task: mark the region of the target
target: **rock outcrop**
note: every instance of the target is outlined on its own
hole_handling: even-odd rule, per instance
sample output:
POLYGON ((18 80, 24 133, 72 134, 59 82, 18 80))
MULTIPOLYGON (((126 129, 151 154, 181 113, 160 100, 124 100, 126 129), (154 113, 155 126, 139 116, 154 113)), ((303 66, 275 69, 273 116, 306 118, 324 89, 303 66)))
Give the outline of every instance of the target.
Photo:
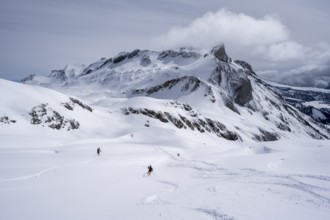
MULTIPOLYGON (((174 107, 180 107, 186 111, 185 115, 181 114, 175 115, 168 112, 158 111, 153 110, 145 108, 135 108, 129 107, 121 110, 123 110, 124 115, 135 114, 135 115, 140 114, 158 120, 164 123, 169 123, 173 124, 176 128, 181 129, 185 129, 189 128, 193 131, 198 131, 202 133, 206 132, 215 134, 219 137, 224 138, 228 140, 235 141, 241 138, 235 132, 228 130, 226 126, 220 122, 212 119, 203 117, 201 114, 196 113, 189 105, 185 104, 180 104, 176 103, 172 103, 174 107)), ((150 127, 149 121, 147 121, 145 127, 150 127)))
POLYGON ((248 63, 242 60, 235 60, 234 62, 242 67, 246 70, 248 70, 248 72, 254 74, 252 75, 256 75, 256 74, 253 70, 251 65, 248 63))
POLYGON ((79 122, 74 119, 67 119, 62 115, 58 112, 48 107, 48 104, 40 104, 40 105, 33 107, 30 113, 31 119, 31 124, 36 125, 40 124, 45 125, 53 129, 58 129, 56 130, 64 129, 71 130, 78 129, 80 125, 79 122))
POLYGON ((211 52, 212 52, 217 59, 224 62, 231 62, 231 58, 229 57, 228 56, 226 53, 224 44, 221 44, 221 45, 214 47, 211 52))

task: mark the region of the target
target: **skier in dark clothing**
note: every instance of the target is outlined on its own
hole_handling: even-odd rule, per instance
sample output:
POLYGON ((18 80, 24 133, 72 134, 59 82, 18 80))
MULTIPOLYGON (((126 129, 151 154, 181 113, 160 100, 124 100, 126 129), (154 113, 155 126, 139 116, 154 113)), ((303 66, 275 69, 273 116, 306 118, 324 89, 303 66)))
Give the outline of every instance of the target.
POLYGON ((98 148, 97 149, 97 154, 100 155, 101 151, 100 147, 98 148))
POLYGON ((151 175, 151 174, 153 171, 153 169, 151 165, 149 165, 148 168, 148 170, 147 174, 150 175, 151 175))

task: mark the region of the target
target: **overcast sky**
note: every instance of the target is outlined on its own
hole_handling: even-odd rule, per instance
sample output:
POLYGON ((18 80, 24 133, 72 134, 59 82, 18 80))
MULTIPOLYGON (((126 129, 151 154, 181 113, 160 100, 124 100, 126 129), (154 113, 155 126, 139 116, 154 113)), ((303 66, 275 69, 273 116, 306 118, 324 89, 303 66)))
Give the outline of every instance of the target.
POLYGON ((122 51, 130 51, 137 48, 158 50, 186 46, 209 48, 219 43, 225 43, 228 55, 235 59, 244 59, 252 65, 258 74, 270 79, 294 84, 299 81, 309 85, 323 86, 330 81, 330 12, 330 0, 192 0, 10 0, 0 0, 0 78, 13 79, 20 79, 31 74, 49 74, 52 69, 61 69, 67 64, 89 64, 103 57, 111 57, 122 51))

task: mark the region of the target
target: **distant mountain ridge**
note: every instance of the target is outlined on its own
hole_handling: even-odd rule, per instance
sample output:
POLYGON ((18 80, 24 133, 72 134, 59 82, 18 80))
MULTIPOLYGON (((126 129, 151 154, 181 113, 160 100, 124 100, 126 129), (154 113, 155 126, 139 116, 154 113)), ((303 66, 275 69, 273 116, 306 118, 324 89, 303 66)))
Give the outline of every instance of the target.
POLYGON ((292 136, 307 136, 320 139, 329 139, 330 133, 328 128, 299 111, 284 99, 280 93, 270 88, 268 84, 259 78, 247 62, 238 60, 234 61, 226 54, 224 45, 220 45, 207 52, 191 49, 183 48, 176 50, 167 50, 160 52, 145 50, 135 50, 131 52, 123 52, 114 57, 97 61, 87 66, 73 68, 54 71, 47 77, 31 76, 21 81, 26 84, 40 85, 54 89, 70 95, 74 95, 88 102, 93 106, 107 107, 116 100, 122 104, 120 108, 124 117, 132 117, 138 120, 142 118, 146 120, 142 126, 150 128, 151 120, 158 126, 162 124, 172 124, 173 128, 180 129, 210 133, 229 140, 269 141, 292 136), (189 106, 188 111, 177 106, 189 106), (181 103, 177 105, 171 105, 167 103, 181 103), (192 115, 191 111, 197 113, 192 115))
POLYGON ((312 117, 314 120, 324 124, 330 125, 330 90, 325 89, 298 87, 287 86, 274 83, 268 83, 269 88, 273 90, 276 93, 282 96, 286 102, 294 106, 302 112, 312 117))

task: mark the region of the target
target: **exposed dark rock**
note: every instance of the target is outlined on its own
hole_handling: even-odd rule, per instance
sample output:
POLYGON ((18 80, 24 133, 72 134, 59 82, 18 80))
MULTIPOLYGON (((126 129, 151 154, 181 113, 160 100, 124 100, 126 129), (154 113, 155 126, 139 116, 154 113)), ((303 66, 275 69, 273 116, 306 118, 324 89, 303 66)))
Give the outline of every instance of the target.
POLYGON ((295 107, 303 113, 313 118, 314 120, 323 124, 327 124, 330 125, 330 108, 316 108, 312 106, 307 106, 302 104, 301 101, 293 99, 289 99, 285 101, 295 107))
POLYGON ((186 128, 186 127, 183 122, 179 119, 173 116, 169 113, 168 112, 164 112, 165 116, 167 117, 170 122, 178 128, 180 129, 183 128, 187 129, 186 128))
MULTIPOLYGON (((251 82, 246 73, 242 70, 238 71, 232 68, 229 64, 225 63, 219 63, 215 69, 210 77, 209 81, 214 84, 222 87, 226 89, 227 87, 229 97, 236 103, 242 106, 247 105, 252 99, 252 91, 253 91, 252 87, 251 82)), ((232 110, 235 108, 231 108, 232 110)))
POLYGON ((194 126, 193 126, 192 122, 191 122, 185 117, 181 115, 179 115, 180 119, 192 130, 194 130, 194 126))
POLYGON ((180 108, 185 110, 189 112, 190 111, 192 111, 192 107, 190 105, 183 103, 181 103, 177 101, 172 101, 174 102, 170 102, 171 105, 176 108, 180 108))
POLYGON ((93 111, 92 107, 91 107, 88 105, 84 103, 76 98, 70 97, 69 99, 71 100, 73 104, 77 104, 78 105, 82 108, 87 110, 91 112, 93 111))
POLYGON ((262 113, 262 117, 263 116, 265 120, 270 121, 269 116, 268 118, 269 113, 265 111, 263 111, 262 113))
POLYGON ((289 126, 282 123, 277 123, 277 128, 281 130, 291 132, 291 130, 289 126))
POLYGON ((140 89, 134 90, 133 89, 132 94, 143 94, 150 95, 159 91, 166 88, 169 89, 170 89, 179 82, 180 82, 180 78, 176 79, 169 80, 160 85, 148 88, 149 89, 140 89))
POLYGON ((255 135, 255 139, 258 141, 275 141, 279 139, 279 135, 273 132, 271 132, 261 129, 259 129, 259 130, 261 134, 259 135, 255 135))
POLYGON ((63 103, 64 107, 69 110, 72 111, 74 109, 74 105, 73 105, 70 103, 63 103))
POLYGON ((27 77, 22 79, 23 80, 19 80, 23 83, 28 82, 33 80, 36 75, 35 74, 31 74, 31 75, 27 77))
POLYGON ((62 70, 52 70, 50 76, 51 77, 58 79, 62 81, 65 81, 67 78, 65 74, 65 72, 62 68, 62 70))
POLYGON ((211 74, 210 82, 211 82, 216 85, 221 85, 222 79, 221 66, 217 66, 215 70, 214 69, 212 76, 211 74))
POLYGON ((2 116, 1 118, 0 116, 0 123, 7 124, 16 123, 16 120, 12 120, 8 118, 10 117, 6 116, 2 116))
POLYGON ((148 119, 145 124, 145 127, 150 127, 150 123, 148 119))
POLYGON ((125 54, 121 55, 117 55, 119 56, 113 58, 113 63, 115 64, 120 62, 126 59, 127 57, 127 55, 125 54))
MULTIPOLYGON (((53 112, 53 116, 51 121, 46 121, 52 124, 49 125, 50 129, 51 128, 59 130, 63 127, 64 127, 65 123, 64 122, 64 116, 60 115, 58 112, 54 111, 53 112), (51 123, 52 122, 54 123, 51 123)), ((48 119, 50 119, 49 117, 48 119)))
POLYGON ((226 106, 227 107, 234 112, 235 112, 240 115, 240 113, 237 109, 232 101, 225 97, 223 98, 224 102, 224 103, 226 106))
POLYGON ((141 58, 140 65, 145 66, 147 66, 151 64, 151 61, 149 56, 144 56, 141 58))
POLYGON ((84 70, 82 75, 87 75, 93 72, 93 70, 91 69, 86 69, 84 70))
MULTIPOLYGON (((285 104, 283 105, 285 109, 290 115, 294 117, 301 123, 315 133, 309 132, 308 134, 312 137, 316 139, 329 139, 329 137, 325 134, 324 134, 318 129, 311 125, 299 112, 289 105, 285 104)), ((325 126, 321 124, 318 124, 318 126, 326 130, 327 130, 328 133, 330 133, 330 130, 325 126)), ((310 120, 312 120, 311 117, 310 120)))
POLYGON ((255 75, 257 74, 253 71, 253 70, 251 65, 246 62, 242 60, 235 60, 234 62, 250 72, 251 73, 255 75))
POLYGON ((246 104, 251 100, 252 100, 252 91, 253 91, 250 80, 248 78, 244 79, 245 78, 240 78, 238 82, 239 83, 231 83, 232 88, 233 86, 234 92, 234 102, 242 106, 246 104))
POLYGON ((56 111, 55 111, 48 107, 48 104, 41 104, 37 106, 36 106, 32 109, 30 113, 31 119, 31 124, 37 125, 40 124, 45 124, 49 127, 53 129, 57 129, 58 130, 66 128, 68 130, 74 129, 78 129, 80 125, 79 122, 74 119, 67 119, 56 111))
POLYGON ((32 118, 31 119, 31 124, 41 124, 42 120, 40 119, 47 114, 46 106, 49 104, 40 104, 40 105, 35 107, 31 110, 30 114, 32 118))
POLYGON ((222 44, 222 45, 214 47, 211 52, 212 52, 217 59, 224 62, 231 62, 231 57, 230 59, 226 53, 224 44, 222 44))
POLYGON ((101 66, 98 68, 101 68, 107 65, 112 63, 113 59, 112 61, 112 58, 105 60, 101 66))
POLYGON ((115 64, 119 63, 126 59, 130 59, 136 56, 138 56, 138 55, 140 51, 140 50, 137 49, 129 53, 123 52, 118 55, 115 57, 114 57, 112 62, 115 64))
POLYGON ((82 74, 81 75, 81 76, 90 74, 91 73, 102 68, 106 66, 110 66, 113 64, 117 64, 127 59, 130 59, 139 55, 140 50, 135 50, 131 52, 122 52, 120 53, 116 56, 112 58, 108 59, 102 59, 100 60, 104 62, 99 62, 93 63, 84 69, 82 74))
POLYGON ((166 50, 164 51, 163 51, 159 54, 158 59, 160 60, 170 57, 168 58, 172 58, 180 56, 180 57, 188 59, 188 58, 192 58, 196 59, 200 57, 200 54, 196 53, 197 52, 183 50, 177 51, 170 50, 166 50))
POLYGON ((151 118, 157 119, 160 121, 165 123, 170 122, 179 129, 185 128, 183 129, 190 128, 193 132, 195 129, 202 133, 206 131, 213 133, 220 137, 224 138, 228 140, 238 140, 239 136, 234 132, 228 130, 225 125, 217 121, 212 120, 208 118, 205 119, 200 117, 195 117, 197 116, 194 112, 190 113, 191 110, 186 110, 190 115, 194 115, 191 119, 179 114, 179 117, 176 117, 167 112, 162 112, 158 111, 158 112, 152 110, 146 109, 136 109, 129 107, 122 110, 125 115, 134 114, 141 114, 151 118))
POLYGON ((127 54, 127 58, 130 59, 135 57, 139 55, 140 50, 139 49, 135 49, 135 50, 127 54))
POLYGON ((74 119, 72 119, 68 121, 70 124, 70 125, 67 130, 74 129, 78 129, 80 127, 80 123, 74 119))
POLYGON ((317 101, 323 104, 330 106, 330 93, 321 91, 300 90, 289 87, 283 87, 266 84, 266 86, 272 90, 283 99, 287 103, 297 108, 301 112, 311 117, 316 121, 321 123, 330 125, 330 108, 317 108, 314 106, 305 105, 306 102, 317 101))
POLYGON ((149 96, 158 92, 162 91, 166 89, 171 90, 174 86, 178 86, 180 82, 182 92, 186 91, 193 92, 195 91, 202 86, 206 89, 205 94, 206 98, 207 96, 211 102, 215 102, 215 97, 212 89, 211 86, 210 86, 203 82, 198 78, 194 76, 184 76, 184 77, 172 79, 164 82, 164 83, 159 85, 144 89, 137 89, 130 92, 134 95, 145 95, 149 96))

